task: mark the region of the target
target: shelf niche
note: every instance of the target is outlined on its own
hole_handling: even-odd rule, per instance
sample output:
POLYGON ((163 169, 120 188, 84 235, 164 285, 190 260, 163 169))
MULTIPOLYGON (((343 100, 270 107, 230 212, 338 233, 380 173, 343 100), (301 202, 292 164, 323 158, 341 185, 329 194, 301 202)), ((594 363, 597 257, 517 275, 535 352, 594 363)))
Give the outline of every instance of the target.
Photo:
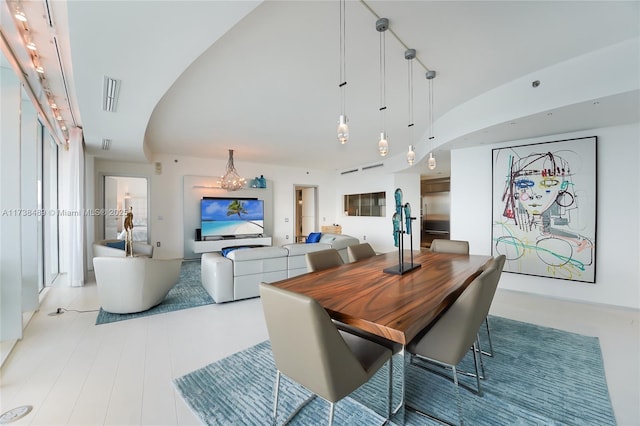
POLYGON ((262 238, 260 243, 250 243, 251 238, 244 239, 240 238, 230 239, 225 247, 229 246, 258 244, 265 245, 271 245, 271 238, 273 234, 273 183, 267 179, 267 188, 252 188, 248 187, 235 191, 229 192, 219 187, 219 177, 203 176, 184 176, 183 185, 184 259, 200 258, 202 247, 218 247, 218 241, 201 241, 197 243, 215 243, 202 246, 196 243, 196 229, 201 228, 200 217, 200 200, 204 197, 241 198, 256 198, 264 201, 264 233, 262 238), (266 240, 270 244, 263 244, 266 240))

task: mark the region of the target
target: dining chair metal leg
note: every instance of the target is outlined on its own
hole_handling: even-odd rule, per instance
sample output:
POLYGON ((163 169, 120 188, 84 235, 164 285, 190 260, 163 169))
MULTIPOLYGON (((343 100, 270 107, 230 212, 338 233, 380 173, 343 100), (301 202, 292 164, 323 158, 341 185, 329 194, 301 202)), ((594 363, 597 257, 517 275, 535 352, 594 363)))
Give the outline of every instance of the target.
POLYGON ((482 356, 483 352, 481 345, 480 337, 478 332, 476 337, 476 341, 474 343, 474 354, 477 352, 480 364, 480 370, 482 374, 478 376, 481 379, 485 379, 486 374, 483 360, 482 356))
POLYGON ((332 426, 333 422, 334 410, 334 403, 330 403, 329 416, 328 426, 332 426))
POLYGON ((281 374, 279 370, 277 370, 276 374, 276 378, 274 386, 274 396, 273 411, 273 415, 272 424, 275 426, 277 423, 277 410, 279 391, 280 376, 281 374))
MULTIPOLYGON (((277 425, 277 412, 279 396, 279 387, 281 378, 281 374, 280 370, 276 370, 276 377, 274 387, 274 391, 273 414, 272 425, 275 426, 277 425)), ((316 395, 312 394, 295 409, 287 418, 283 423, 283 426, 288 424, 308 403, 315 399, 316 395)), ((331 411, 330 415, 332 418, 333 414, 331 411)))
POLYGON ((390 420, 393 413, 393 355, 388 362, 389 366, 388 371, 389 369, 388 376, 388 393, 387 391, 388 398, 387 415, 387 419, 390 420))
POLYGON ((477 384, 477 392, 476 392, 478 396, 482 396, 483 392, 481 387, 480 380, 481 377, 479 373, 478 366, 478 357, 480 357, 480 362, 482 365, 482 360, 481 355, 479 351, 476 351, 476 344, 474 341, 474 346, 472 352, 473 352, 475 371, 476 380, 477 384))
POLYGON ((488 341, 489 343, 489 351, 483 351, 482 354, 491 357, 493 357, 493 349, 491 336, 490 329, 489 321, 488 317, 486 317, 484 323, 485 321, 485 326, 487 334, 488 341))
POLYGON ((456 366, 451 366, 453 375, 453 379, 455 387, 458 412, 460 423, 461 426, 464 424, 463 412, 462 407, 461 397, 459 389, 459 385, 458 381, 457 372, 456 366))

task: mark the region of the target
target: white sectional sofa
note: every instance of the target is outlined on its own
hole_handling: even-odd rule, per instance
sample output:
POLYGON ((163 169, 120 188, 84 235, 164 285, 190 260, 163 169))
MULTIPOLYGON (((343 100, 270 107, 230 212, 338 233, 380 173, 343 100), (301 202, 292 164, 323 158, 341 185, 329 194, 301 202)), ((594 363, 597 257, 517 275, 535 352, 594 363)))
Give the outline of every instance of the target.
POLYGON ((323 234, 319 243, 306 243, 288 244, 281 247, 264 247, 242 248, 231 251, 226 257, 217 252, 211 253, 203 253, 201 262, 202 285, 211 296, 216 303, 221 303, 255 297, 259 297, 258 286, 260 282, 274 282, 308 272, 304 255, 309 252, 331 248, 336 248, 342 256, 344 261, 348 262, 347 246, 359 243, 358 239, 347 235, 335 234, 323 234))

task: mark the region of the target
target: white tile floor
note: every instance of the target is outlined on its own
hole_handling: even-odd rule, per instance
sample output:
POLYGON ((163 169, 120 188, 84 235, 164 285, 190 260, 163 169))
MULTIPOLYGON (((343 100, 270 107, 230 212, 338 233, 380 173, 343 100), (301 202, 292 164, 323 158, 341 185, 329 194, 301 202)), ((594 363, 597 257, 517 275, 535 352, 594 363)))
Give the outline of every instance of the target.
MULTIPOLYGON (((173 388, 171 380, 198 368, 267 339, 259 298, 220 305, 213 305, 121 322, 95 326, 96 312, 82 313, 68 311, 61 315, 48 316, 59 307, 77 310, 91 310, 99 308, 95 283, 81 288, 57 286, 50 289, 41 307, 26 329, 24 339, 19 342, 1 370, 0 413, 22 405, 33 405, 33 411, 15 424, 50 425, 189 425, 200 423, 173 388)), ((499 290, 492 306, 492 314, 600 337, 610 393, 618 424, 624 426, 640 425, 640 312, 563 301, 499 290)))

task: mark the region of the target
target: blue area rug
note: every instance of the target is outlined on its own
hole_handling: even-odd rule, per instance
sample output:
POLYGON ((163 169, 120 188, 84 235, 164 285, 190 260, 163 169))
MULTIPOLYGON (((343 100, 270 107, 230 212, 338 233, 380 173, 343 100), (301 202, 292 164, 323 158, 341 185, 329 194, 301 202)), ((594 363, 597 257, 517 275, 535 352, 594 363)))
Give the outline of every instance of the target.
POLYGON ((96 325, 125 320, 190 308, 214 303, 214 301, 202 286, 201 281, 200 261, 183 261, 180 274, 179 282, 172 288, 163 302, 149 310, 137 313, 127 314, 116 314, 107 312, 100 308, 96 321, 96 325))
MULTIPOLYGON (((494 358, 484 357, 487 379, 482 381, 484 396, 479 397, 461 388, 465 422, 474 425, 616 425, 610 401, 598 339, 498 317, 491 317, 494 358)), ((173 383, 192 410, 205 425, 270 425, 275 371, 269 342, 267 341, 176 379, 173 383)), ((409 404, 458 424, 454 384, 438 376, 413 366, 408 366, 406 396, 409 404)), ((378 412, 383 412, 386 395, 386 372, 384 367, 372 380, 354 393, 336 404, 334 421, 336 425, 363 425, 382 424, 384 418, 355 400, 366 401, 367 407, 378 407, 378 412)), ((281 381, 278 425, 282 423, 289 414, 311 394, 305 389, 283 377, 281 381)), ((328 403, 316 397, 293 418, 291 425, 308 425, 325 424, 328 413, 328 403)), ((431 425, 437 423, 411 412, 406 412, 406 425, 431 425)), ((470 353, 462 363, 468 371, 473 360, 470 353)))

